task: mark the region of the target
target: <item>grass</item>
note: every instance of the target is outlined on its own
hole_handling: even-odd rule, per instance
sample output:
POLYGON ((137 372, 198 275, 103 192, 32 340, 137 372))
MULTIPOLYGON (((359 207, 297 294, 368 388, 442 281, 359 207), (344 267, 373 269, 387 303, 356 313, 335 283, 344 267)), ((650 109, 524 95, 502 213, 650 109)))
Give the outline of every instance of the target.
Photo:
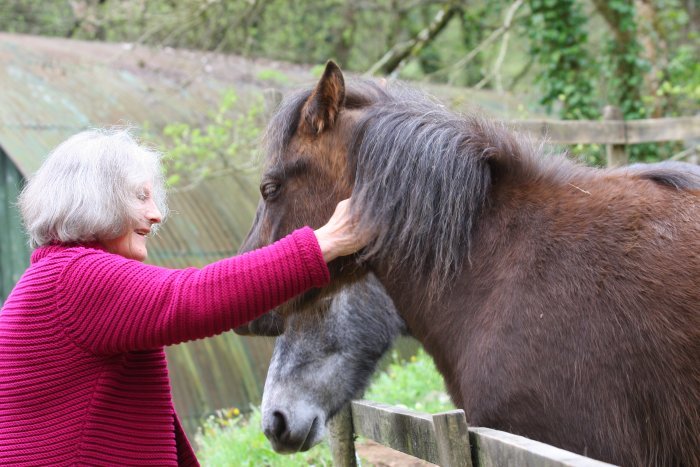
MULTIPOLYGON (((261 430, 261 415, 258 408, 253 408, 249 414, 241 414, 239 409, 220 410, 205 421, 195 439, 198 447, 198 459, 203 466, 243 466, 291 467, 302 466, 333 466, 329 448, 326 441, 307 452, 283 456, 274 452, 261 430)), ((377 374, 372 384, 365 394, 364 399, 396 405, 423 412, 440 412, 454 408, 445 392, 443 379, 436 369, 432 360, 421 348, 416 355, 406 360, 400 360, 396 351, 392 355, 392 360, 386 370, 377 374)))
POLYGON ((432 413, 450 410, 455 408, 446 392, 443 378, 437 370, 431 357, 421 348, 416 355, 411 357, 407 362, 399 360, 396 353, 393 354, 392 362, 384 372, 379 373, 364 395, 364 399, 400 406, 418 411, 432 413))
POLYGON ((258 408, 254 408, 249 414, 245 415, 239 413, 236 409, 220 412, 206 420, 195 438, 198 447, 197 456, 202 466, 221 467, 256 467, 267 466, 271 467, 332 466, 332 460, 329 448, 325 442, 307 452, 290 455, 282 455, 275 453, 261 430, 261 414, 258 408))

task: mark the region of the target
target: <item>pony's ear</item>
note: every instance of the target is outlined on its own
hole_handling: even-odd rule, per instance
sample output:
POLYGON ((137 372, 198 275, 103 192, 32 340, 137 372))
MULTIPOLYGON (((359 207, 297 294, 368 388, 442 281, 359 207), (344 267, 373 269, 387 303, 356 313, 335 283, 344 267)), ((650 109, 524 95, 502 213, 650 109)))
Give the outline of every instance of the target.
POLYGON ((345 87, 343 74, 337 64, 332 61, 328 61, 322 77, 313 91, 303 106, 300 125, 301 130, 308 134, 317 135, 321 133, 326 129, 331 128, 335 122, 337 116, 345 100, 345 87))

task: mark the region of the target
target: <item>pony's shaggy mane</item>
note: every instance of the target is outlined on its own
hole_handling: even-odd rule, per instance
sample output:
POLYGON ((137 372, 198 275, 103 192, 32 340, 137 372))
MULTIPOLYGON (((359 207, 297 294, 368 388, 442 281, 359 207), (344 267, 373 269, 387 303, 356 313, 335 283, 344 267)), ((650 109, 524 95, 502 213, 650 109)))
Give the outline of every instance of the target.
MULTIPOLYGON (((373 239, 362 253, 362 259, 379 261, 389 272, 400 269, 411 271, 415 281, 429 281, 429 289, 438 293, 469 257, 472 230, 479 215, 488 202, 492 185, 498 178, 509 176, 521 183, 546 183, 559 186, 594 177, 597 172, 593 169, 578 165, 561 154, 548 153, 543 142, 537 143, 527 135, 515 133, 503 124, 473 114, 464 116, 453 112, 421 91, 395 83, 387 89, 367 80, 354 80, 346 89, 343 109, 364 109, 348 144, 348 172, 354 176, 352 207, 361 227, 372 233, 373 239)), ((301 109, 313 90, 307 89, 297 92, 284 100, 269 126, 265 138, 268 164, 280 162, 299 125, 301 109)), ((608 172, 652 180, 658 184, 682 190, 697 189, 700 184, 699 168, 690 164, 662 162, 657 164, 633 166, 608 172)))
MULTIPOLYGON (((494 168, 503 173, 517 173, 520 179, 551 177, 565 183, 571 176, 573 163, 562 157, 544 158, 536 156, 543 151, 525 136, 516 136, 502 124, 475 115, 463 116, 454 113, 421 91, 395 84, 387 90, 369 81, 354 81, 347 89, 343 108, 365 108, 350 141, 348 156, 349 172, 355 176, 352 202, 360 227, 372 232, 373 239, 361 255, 363 260, 377 260, 390 271, 400 268, 412 271, 415 280, 428 280, 432 291, 439 292, 469 256, 471 232, 480 213, 488 201, 494 168)), ((265 137, 267 164, 276 164, 285 152, 299 125, 301 110, 312 91, 308 89, 296 93, 284 100, 271 122, 265 137)))
POLYGON ((400 268, 411 271, 415 281, 429 281, 431 291, 438 294, 458 271, 469 254, 471 245, 471 233, 482 210, 488 202, 496 164, 502 167, 498 170, 536 172, 528 167, 534 160, 532 147, 519 141, 501 125, 474 115, 466 117, 454 114, 422 92, 404 86, 395 86, 387 92, 387 97, 368 108, 356 126, 349 149, 348 162, 356 178, 352 198, 361 225, 371 230, 373 239, 363 252, 364 259, 376 259, 390 271, 400 268))

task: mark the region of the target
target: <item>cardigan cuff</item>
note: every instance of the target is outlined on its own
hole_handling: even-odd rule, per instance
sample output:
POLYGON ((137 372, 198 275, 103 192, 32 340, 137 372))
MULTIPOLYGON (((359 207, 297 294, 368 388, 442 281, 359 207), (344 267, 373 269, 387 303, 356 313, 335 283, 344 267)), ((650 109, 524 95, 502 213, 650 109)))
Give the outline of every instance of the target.
POLYGON ((304 262, 308 269, 313 287, 322 287, 327 285, 330 281, 330 273, 327 265, 324 260, 317 238, 313 230, 309 227, 304 227, 293 232, 291 235, 300 251, 304 262))

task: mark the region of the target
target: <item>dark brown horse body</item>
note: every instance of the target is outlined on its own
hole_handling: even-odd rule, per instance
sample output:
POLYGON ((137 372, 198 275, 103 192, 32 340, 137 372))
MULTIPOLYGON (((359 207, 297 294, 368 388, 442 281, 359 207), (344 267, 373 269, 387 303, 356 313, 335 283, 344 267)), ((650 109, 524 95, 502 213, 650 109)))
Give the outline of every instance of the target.
MULTIPOLYGON (((351 195, 360 226, 373 233, 373 239, 360 259, 339 261, 331 267, 335 284, 348 283, 371 269, 381 281, 409 329, 435 359, 456 405, 464 409, 470 424, 508 431, 605 461, 629 465, 700 465, 700 178, 692 172, 669 167, 604 170, 581 167, 558 156, 540 156, 538 148, 496 124, 477 118, 459 118, 413 92, 387 90, 364 82, 346 90, 341 72, 331 62, 316 88, 288 99, 268 132, 268 161, 261 188, 264 197, 245 247, 265 245, 302 225, 321 226, 338 201, 351 195)), ((318 294, 308 294, 306 301, 318 299, 318 294)))

